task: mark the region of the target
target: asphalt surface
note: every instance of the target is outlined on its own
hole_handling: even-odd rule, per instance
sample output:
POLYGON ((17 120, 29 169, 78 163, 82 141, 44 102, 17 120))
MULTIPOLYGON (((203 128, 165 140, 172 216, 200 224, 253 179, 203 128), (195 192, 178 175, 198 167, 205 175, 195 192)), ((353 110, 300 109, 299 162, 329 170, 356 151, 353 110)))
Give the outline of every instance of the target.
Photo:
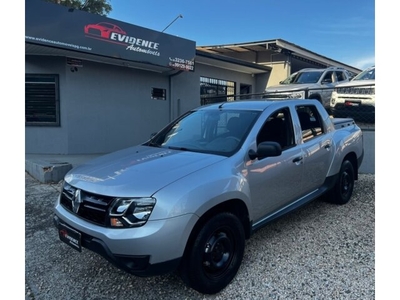
POLYGON ((186 287, 176 274, 146 278, 135 277, 114 267, 100 256, 84 249, 81 254, 60 241, 52 221, 54 204, 62 184, 43 184, 25 173, 25 299, 74 299, 96 300, 105 299, 353 299, 360 300, 375 299, 375 174, 362 174, 356 184, 352 199, 348 204, 341 206, 330 204, 320 199, 268 225, 253 235, 246 243, 246 248, 242 265, 235 279, 222 291, 215 295, 204 295, 186 287))

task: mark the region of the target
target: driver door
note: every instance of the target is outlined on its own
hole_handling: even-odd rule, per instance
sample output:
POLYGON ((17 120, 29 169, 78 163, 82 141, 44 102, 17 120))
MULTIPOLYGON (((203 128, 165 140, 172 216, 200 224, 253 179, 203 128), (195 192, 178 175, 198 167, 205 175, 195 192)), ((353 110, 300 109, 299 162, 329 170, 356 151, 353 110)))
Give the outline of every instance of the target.
POLYGON ((247 172, 253 208, 252 212, 254 223, 261 221, 266 216, 286 206, 303 195, 302 177, 303 175, 303 164, 301 159, 303 156, 301 145, 296 145, 294 137, 293 124, 291 117, 289 108, 284 108, 275 112, 268 117, 257 136, 257 145, 262 142, 267 141, 274 141, 279 143, 283 150, 281 155, 277 157, 269 157, 262 159, 249 160, 247 163, 247 172))

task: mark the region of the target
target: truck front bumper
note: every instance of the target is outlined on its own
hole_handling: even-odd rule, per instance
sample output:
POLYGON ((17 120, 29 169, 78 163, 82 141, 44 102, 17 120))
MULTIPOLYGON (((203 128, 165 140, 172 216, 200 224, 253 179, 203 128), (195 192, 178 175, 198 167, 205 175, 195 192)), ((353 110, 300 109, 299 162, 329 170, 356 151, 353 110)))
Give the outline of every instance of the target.
POLYGON ((58 229, 61 240, 62 230, 69 228, 79 235, 79 243, 81 247, 92 251, 100 255, 117 267, 129 273, 142 277, 165 274, 174 271, 178 266, 182 257, 191 231, 197 219, 196 215, 186 215, 170 219, 162 220, 149 221, 142 227, 122 229, 101 227, 81 219, 65 210, 61 205, 56 205, 53 221, 55 226, 58 229))

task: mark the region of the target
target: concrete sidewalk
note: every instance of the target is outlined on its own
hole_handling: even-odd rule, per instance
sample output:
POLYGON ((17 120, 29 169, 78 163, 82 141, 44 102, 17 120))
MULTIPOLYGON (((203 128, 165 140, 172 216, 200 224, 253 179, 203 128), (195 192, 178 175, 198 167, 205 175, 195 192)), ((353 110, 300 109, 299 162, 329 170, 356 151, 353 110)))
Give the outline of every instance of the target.
POLYGON ((62 180, 67 172, 73 168, 103 154, 98 154, 70 155, 41 154, 25 154, 25 171, 33 177, 43 183, 57 183, 62 180))
MULTIPOLYGON (((38 180, 43 183, 56 183, 62 180, 67 172, 71 169, 87 161, 104 154, 93 154, 71 155, 43 154, 25 154, 25 171, 38 180)), ((364 138, 364 159, 359 171, 360 174, 375 174, 375 130, 363 130, 364 138)))

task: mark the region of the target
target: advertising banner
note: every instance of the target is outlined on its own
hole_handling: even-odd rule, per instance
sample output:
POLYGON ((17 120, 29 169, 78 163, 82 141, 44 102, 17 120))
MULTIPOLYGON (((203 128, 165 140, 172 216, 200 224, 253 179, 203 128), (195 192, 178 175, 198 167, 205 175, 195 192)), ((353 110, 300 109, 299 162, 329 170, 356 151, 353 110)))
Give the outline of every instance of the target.
POLYGON ((196 44, 192 41, 174 36, 94 14, 39 0, 25 0, 25 42, 87 53, 132 61, 186 71, 194 71, 194 64, 196 44))

